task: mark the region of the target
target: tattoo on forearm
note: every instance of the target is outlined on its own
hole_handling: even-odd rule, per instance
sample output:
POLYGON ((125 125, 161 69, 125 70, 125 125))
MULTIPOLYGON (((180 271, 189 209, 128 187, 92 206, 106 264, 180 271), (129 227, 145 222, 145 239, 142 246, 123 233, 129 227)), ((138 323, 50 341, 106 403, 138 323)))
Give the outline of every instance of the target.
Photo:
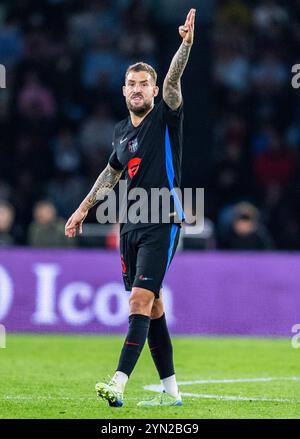
POLYGON ((177 84, 182 75, 188 60, 191 48, 192 47, 187 45, 183 43, 182 43, 172 60, 167 76, 168 82, 169 82, 173 85, 177 84))
POLYGON ((189 46, 183 43, 182 43, 172 60, 168 73, 164 82, 163 91, 163 95, 164 99, 168 105, 172 108, 177 108, 180 104, 182 99, 181 92, 180 79, 186 66, 189 56, 191 48, 191 45, 189 46))
POLYGON ((99 200, 101 198, 108 194, 112 190, 119 180, 123 171, 116 170, 109 165, 105 168, 102 172, 97 179, 91 190, 85 199, 82 204, 89 209, 95 205, 99 200))

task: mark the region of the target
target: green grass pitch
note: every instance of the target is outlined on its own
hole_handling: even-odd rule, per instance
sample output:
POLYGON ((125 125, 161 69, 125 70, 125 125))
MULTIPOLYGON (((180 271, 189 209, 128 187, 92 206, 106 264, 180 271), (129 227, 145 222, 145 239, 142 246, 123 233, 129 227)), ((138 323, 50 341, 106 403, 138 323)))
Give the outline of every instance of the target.
POLYGON ((125 405, 121 408, 111 408, 103 401, 95 397, 94 384, 108 374, 113 374, 124 338, 118 336, 48 335, 31 335, 7 334, 6 349, 0 349, 0 418, 89 418, 108 419, 121 418, 129 419, 140 418, 155 419, 197 418, 300 418, 300 349, 293 349, 289 339, 278 339, 203 337, 173 337, 176 372, 179 381, 184 403, 183 407, 149 409, 136 407, 138 400, 154 396, 154 391, 145 390, 143 386, 160 383, 159 382, 147 345, 127 385, 125 396, 125 405))

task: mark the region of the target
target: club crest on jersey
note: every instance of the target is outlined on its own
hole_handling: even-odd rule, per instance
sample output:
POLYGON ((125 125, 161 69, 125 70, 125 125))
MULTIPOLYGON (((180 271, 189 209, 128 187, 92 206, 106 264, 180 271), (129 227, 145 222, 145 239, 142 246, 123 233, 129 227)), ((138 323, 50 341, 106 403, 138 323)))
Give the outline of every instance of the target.
POLYGON ((128 142, 128 150, 133 153, 137 151, 138 147, 138 143, 137 138, 134 139, 128 142))
POLYGON ((128 165, 128 174, 131 179, 136 175, 139 169, 139 166, 141 162, 141 159, 137 157, 135 157, 129 161, 127 167, 128 165))

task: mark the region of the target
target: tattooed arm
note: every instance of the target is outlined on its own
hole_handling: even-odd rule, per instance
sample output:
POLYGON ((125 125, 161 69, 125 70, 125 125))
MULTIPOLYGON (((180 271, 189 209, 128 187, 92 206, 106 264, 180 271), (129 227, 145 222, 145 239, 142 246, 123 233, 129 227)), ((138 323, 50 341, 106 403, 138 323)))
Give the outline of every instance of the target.
POLYGON ((89 193, 83 201, 80 206, 84 210, 88 210, 92 207, 98 202, 100 198, 102 198, 109 193, 112 188, 116 185, 120 178, 123 170, 117 170, 113 168, 108 164, 99 176, 96 181, 89 193))
POLYGON ((192 44, 193 44, 195 13, 195 9, 191 9, 188 14, 184 25, 179 27, 179 35, 183 38, 183 42, 173 58, 169 69, 163 84, 163 99, 172 110, 176 110, 180 106, 182 99, 180 79, 182 75, 188 60, 192 44))
POLYGON ((95 205, 102 198, 110 192, 118 182, 122 174, 122 170, 117 170, 113 168, 108 164, 106 168, 102 172, 97 179, 90 192, 82 202, 78 208, 72 215, 68 220, 65 226, 65 235, 69 237, 75 237, 78 228, 80 235, 82 232, 82 224, 88 213, 89 209, 95 205))

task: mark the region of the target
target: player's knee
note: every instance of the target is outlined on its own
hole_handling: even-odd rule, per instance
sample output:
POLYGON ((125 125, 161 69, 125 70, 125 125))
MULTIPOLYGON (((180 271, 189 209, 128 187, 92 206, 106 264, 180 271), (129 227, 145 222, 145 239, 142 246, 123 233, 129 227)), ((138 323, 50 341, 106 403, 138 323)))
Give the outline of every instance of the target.
POLYGON ((142 314, 149 315, 151 311, 151 304, 149 304, 149 302, 140 298, 134 298, 129 301, 130 309, 130 313, 133 314, 142 314))
POLYGON ((149 315, 150 317, 152 305, 154 300, 154 296, 150 294, 144 294, 140 292, 137 292, 132 294, 129 300, 130 312, 132 314, 140 314, 149 315))

